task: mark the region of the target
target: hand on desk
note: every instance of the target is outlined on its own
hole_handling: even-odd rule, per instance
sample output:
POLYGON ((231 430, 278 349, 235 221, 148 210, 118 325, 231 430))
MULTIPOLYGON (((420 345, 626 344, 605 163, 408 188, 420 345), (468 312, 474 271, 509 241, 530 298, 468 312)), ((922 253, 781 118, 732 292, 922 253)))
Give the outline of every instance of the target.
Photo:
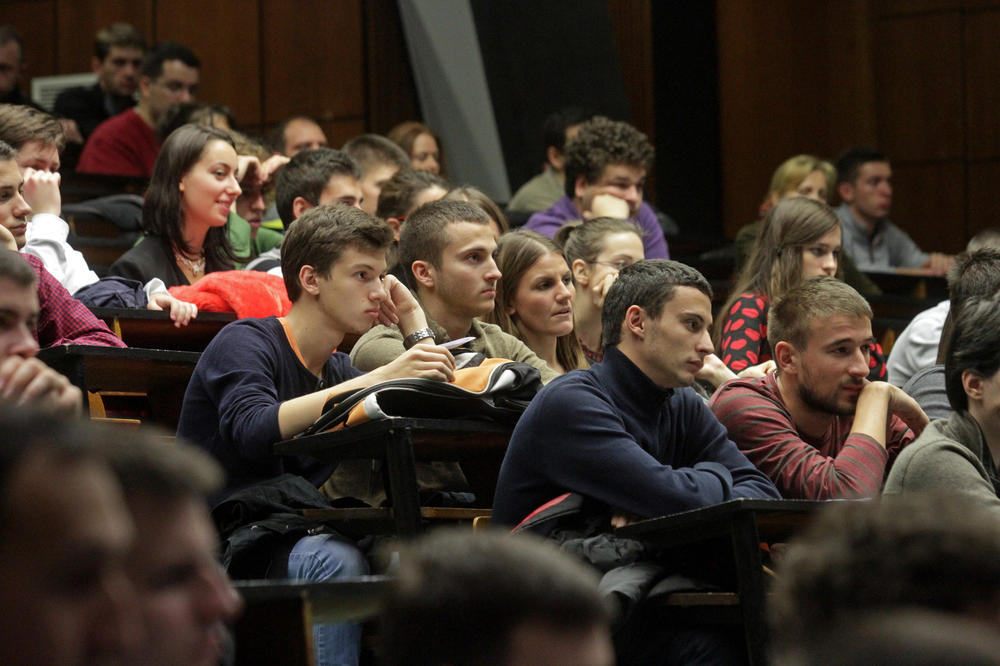
POLYGON ((931 253, 925 265, 929 273, 933 275, 945 275, 950 268, 954 260, 954 256, 941 253, 931 253))
POLYGON ((197 317, 198 310, 196 305, 175 298, 168 293, 160 291, 151 295, 147 304, 147 309, 156 311, 169 310, 171 321, 172 319, 176 328, 188 325, 192 319, 197 317))
POLYGON ((22 406, 30 406, 50 414, 64 416, 78 415, 82 408, 82 394, 79 388, 72 385, 66 377, 52 369, 36 358, 26 358, 19 356, 11 356, 0 362, 0 400, 22 406))

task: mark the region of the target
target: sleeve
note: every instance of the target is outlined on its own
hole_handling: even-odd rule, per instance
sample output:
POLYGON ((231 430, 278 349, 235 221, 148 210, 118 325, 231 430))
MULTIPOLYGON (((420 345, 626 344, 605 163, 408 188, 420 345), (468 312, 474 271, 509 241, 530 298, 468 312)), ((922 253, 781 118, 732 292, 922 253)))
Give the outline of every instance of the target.
POLYGON ((350 358, 353 366, 365 372, 381 367, 393 361, 405 352, 402 335, 398 328, 394 326, 379 325, 374 327, 362 336, 355 344, 350 353, 350 358))
POLYGON ((669 259, 669 253, 663 231, 660 225, 655 213, 647 203, 643 202, 640 206, 637 216, 638 225, 643 229, 643 239, 645 259, 669 259))
POLYGON ((771 399, 739 380, 722 386, 712 398, 711 407, 716 416, 740 449, 752 463, 771 478, 784 497, 791 499, 812 499, 816 500, 873 497, 880 492, 889 454, 874 439, 862 434, 849 435, 836 456, 827 456, 801 438, 787 412, 771 399))
POLYGON ((896 266, 915 267, 921 267, 928 261, 929 255, 921 250, 908 234, 897 226, 893 224, 890 228, 891 239, 890 250, 892 264, 896 266))
POLYGON ((876 342, 873 346, 870 354, 869 363, 870 372, 867 378, 870 381, 885 381, 887 376, 886 361, 886 356, 880 344, 876 342))
POLYGON ((718 356, 729 369, 736 373, 770 358, 770 350, 766 348, 767 325, 767 303, 763 296, 747 293, 736 300, 725 315, 724 323, 720 340, 718 356))
POLYGON ((502 332, 498 329, 497 334, 502 335, 504 344, 497 356, 528 364, 539 370, 542 383, 546 384, 560 375, 547 364, 544 360, 539 357, 520 339, 502 332))
POLYGON ((525 229, 530 230, 548 237, 552 238, 559 229, 568 221, 545 211, 533 213, 523 227, 525 229))
POLYGON ((888 461, 887 468, 891 466, 903 449, 915 440, 916 436, 910 428, 897 416, 892 413, 888 426, 888 439, 886 449, 888 456, 888 461))
POLYGON ((524 432, 519 426, 515 434, 544 443, 545 451, 532 462, 553 485, 579 493, 613 507, 644 517, 651 517, 679 512, 725 501, 733 496, 733 478, 725 465, 714 462, 700 462, 691 467, 677 467, 662 463, 642 447, 627 430, 619 412, 591 387, 577 384, 547 391, 534 399, 540 403, 532 406, 533 417, 524 432))
POLYGON ((985 471, 969 449, 954 441, 942 438, 925 443, 920 441, 910 454, 901 458, 891 470, 887 484, 887 494, 898 494, 916 492, 937 492, 951 494, 958 492, 981 506, 987 507, 995 515, 1000 516, 1000 501, 992 485, 984 475, 985 471))
POLYGON ((35 270, 38 279, 37 290, 40 311, 36 332, 40 347, 45 348, 65 344, 74 344, 119 347, 126 347, 121 339, 114 335, 103 322, 96 318, 90 310, 79 301, 73 298, 69 293, 42 265, 41 260, 28 254, 26 258, 35 270))
POLYGON ((33 216, 28 228, 27 241, 21 252, 35 256, 42 261, 46 269, 71 293, 75 293, 78 289, 98 281, 98 275, 91 270, 82 254, 70 246, 67 241, 69 230, 68 224, 56 215, 42 213, 33 216))
POLYGON ((222 330, 202 356, 197 373, 205 394, 209 400, 217 405, 219 434, 221 438, 248 460, 261 461, 272 459, 272 443, 282 440, 277 416, 281 403, 277 390, 277 374, 282 355, 254 328, 236 327, 228 331, 222 330))

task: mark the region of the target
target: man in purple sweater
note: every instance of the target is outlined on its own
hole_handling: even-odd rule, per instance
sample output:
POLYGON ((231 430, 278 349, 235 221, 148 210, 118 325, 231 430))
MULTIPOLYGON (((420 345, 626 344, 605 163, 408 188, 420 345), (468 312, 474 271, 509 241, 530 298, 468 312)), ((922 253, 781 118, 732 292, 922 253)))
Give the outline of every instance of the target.
POLYGON ((602 217, 630 218, 643 230, 645 255, 646 259, 669 258, 669 253, 662 229, 652 208, 642 200, 645 180, 654 158, 654 149, 646 136, 627 123, 598 116, 580 125, 576 138, 567 143, 565 153, 565 195, 548 209, 531 216, 524 227, 550 237, 565 223, 574 220, 602 217))

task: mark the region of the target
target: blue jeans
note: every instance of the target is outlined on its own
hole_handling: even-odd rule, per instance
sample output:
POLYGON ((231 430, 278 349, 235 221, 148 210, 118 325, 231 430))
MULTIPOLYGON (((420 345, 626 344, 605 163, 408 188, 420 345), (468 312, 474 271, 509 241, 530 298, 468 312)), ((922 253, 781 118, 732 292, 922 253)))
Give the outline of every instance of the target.
MULTIPOLYGON (((367 575, 370 569, 364 555, 353 545, 324 534, 304 537, 297 542, 289 554, 287 566, 287 578, 300 580, 325 581, 367 575)), ((316 662, 317 666, 357 666, 359 659, 361 632, 361 625, 357 623, 315 624, 313 631, 316 662)))

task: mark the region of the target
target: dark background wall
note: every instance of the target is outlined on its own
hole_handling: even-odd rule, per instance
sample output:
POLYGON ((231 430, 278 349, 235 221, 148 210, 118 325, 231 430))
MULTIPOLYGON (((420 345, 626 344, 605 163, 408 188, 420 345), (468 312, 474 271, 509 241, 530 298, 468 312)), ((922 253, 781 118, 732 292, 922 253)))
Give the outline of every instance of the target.
MULTIPOLYGON (((786 157, 805 151, 831 157, 852 143, 874 143, 892 158, 897 181, 893 218, 910 230, 919 244, 951 251, 959 249, 970 234, 1000 221, 1000 27, 1000 0, 839 0, 821 4, 789 0, 724 0, 683 3, 609 0, 587 28, 611 37, 632 122, 653 139, 659 151, 648 197, 677 218, 685 232, 730 235, 753 217, 773 169, 786 157)), ((229 104, 243 126, 252 131, 265 131, 290 113, 303 112, 319 117, 334 146, 363 130, 383 132, 397 122, 420 115, 395 1, 387 0, 0 0, 0 22, 14 23, 24 36, 31 75, 87 71, 94 31, 113 20, 130 20, 154 40, 170 37, 191 45, 204 61, 201 99, 229 104)), ((531 22, 538 3, 511 3, 519 10, 505 20, 531 22)), ((496 57, 522 37, 496 32, 501 44, 486 57, 496 57)), ((619 97, 618 91, 601 86, 603 99, 619 97)), ((613 53, 606 42, 594 46, 596 53, 613 53)), ((537 164, 536 146, 521 149, 537 164)), ((507 169, 521 175, 526 167, 512 164, 507 169)), ((531 105, 531 99, 515 99, 510 104, 531 105)), ((529 134, 530 123, 521 122, 519 132, 529 134)), ((567 18, 567 35, 575 23, 567 18)))

